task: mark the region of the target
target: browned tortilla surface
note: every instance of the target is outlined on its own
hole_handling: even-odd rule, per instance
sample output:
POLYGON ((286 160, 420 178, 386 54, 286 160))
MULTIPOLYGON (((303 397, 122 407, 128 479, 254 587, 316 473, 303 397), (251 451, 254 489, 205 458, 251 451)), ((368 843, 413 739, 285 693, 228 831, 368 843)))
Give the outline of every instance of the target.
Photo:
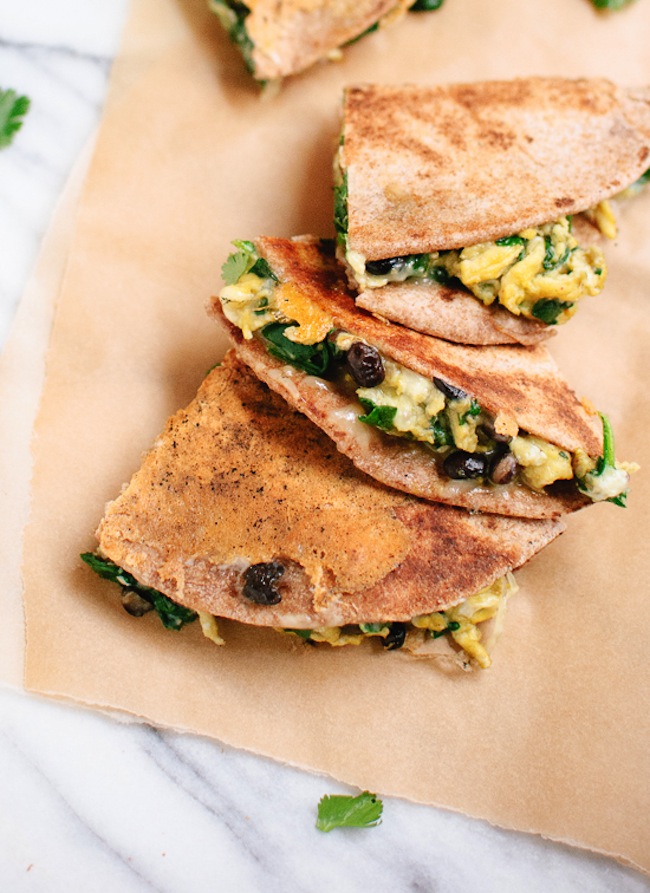
POLYGON ((341 150, 342 167, 347 173, 348 201, 348 247, 372 259, 461 247, 491 240, 586 209, 612 196, 636 180, 650 165, 650 89, 623 89, 605 79, 530 78, 437 86, 358 85, 347 89, 344 101, 344 143, 341 150))
POLYGON ((402 0, 335 0, 331 3, 319 0, 281 0, 277 3, 266 0, 249 0, 246 5, 252 10, 245 20, 247 32, 254 45, 252 56, 255 67, 255 77, 260 80, 274 80, 302 71, 345 44, 361 35, 380 20, 394 13, 396 17, 410 5, 402 0))
POLYGON ((465 289, 450 287, 428 282, 413 282, 405 281, 363 291, 355 298, 357 305, 379 316, 420 332, 457 343, 478 345, 501 344, 512 344, 535 345, 556 333, 551 326, 520 316, 516 316, 497 303, 487 306, 465 289))
POLYGON ((190 406, 174 415, 124 492, 108 507, 97 534, 102 552, 142 582, 193 608, 252 624, 288 627, 328 626, 362 621, 403 620, 457 603, 530 558, 564 529, 562 522, 532 521, 470 514, 461 510, 429 504, 386 488, 359 472, 315 425, 287 406, 230 353, 208 376, 190 406), (278 561, 286 568, 280 582, 281 601, 275 606, 256 605, 242 596, 242 572, 252 563, 278 561))

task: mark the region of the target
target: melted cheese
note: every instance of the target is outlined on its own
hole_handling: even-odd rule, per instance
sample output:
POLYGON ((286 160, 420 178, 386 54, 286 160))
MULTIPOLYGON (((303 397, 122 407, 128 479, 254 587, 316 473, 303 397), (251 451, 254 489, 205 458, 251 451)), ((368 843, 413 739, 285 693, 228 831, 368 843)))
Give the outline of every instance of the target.
POLYGON ((285 333, 288 339, 301 344, 313 344, 324 340, 333 326, 332 318, 324 312, 292 283, 282 283, 275 288, 274 295, 274 304, 283 317, 295 322, 298 326, 287 329, 285 333))

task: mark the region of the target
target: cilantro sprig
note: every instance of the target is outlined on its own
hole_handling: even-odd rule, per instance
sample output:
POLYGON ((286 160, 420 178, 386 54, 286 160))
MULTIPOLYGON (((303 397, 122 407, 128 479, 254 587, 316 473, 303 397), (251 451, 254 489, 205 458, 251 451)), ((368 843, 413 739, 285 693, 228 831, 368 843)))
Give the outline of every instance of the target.
POLYGON ((263 279, 269 278, 277 282, 277 277, 271 269, 267 261, 259 256, 253 243, 246 240, 237 240, 232 243, 238 250, 230 254, 222 266, 222 277, 226 285, 232 285, 239 281, 246 273, 251 272, 263 279))
POLYGON ((316 828, 321 831, 328 832, 337 827, 372 827, 380 824, 383 810, 383 803, 375 794, 365 791, 358 796, 346 795, 325 795, 318 804, 318 815, 316 823, 316 828))
POLYGON ((0 89, 0 149, 10 145, 17 131, 22 127, 24 118, 30 108, 30 99, 26 96, 20 95, 13 89, 0 89))

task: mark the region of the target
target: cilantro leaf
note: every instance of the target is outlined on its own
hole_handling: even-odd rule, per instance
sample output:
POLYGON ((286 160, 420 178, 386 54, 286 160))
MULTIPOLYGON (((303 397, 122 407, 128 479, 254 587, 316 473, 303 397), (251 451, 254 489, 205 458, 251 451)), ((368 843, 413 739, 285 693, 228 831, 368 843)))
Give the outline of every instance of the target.
POLYGON ((126 589, 134 591, 152 605, 164 626, 169 629, 180 630, 184 625, 193 621, 197 618, 196 612, 174 602, 165 595, 154 589, 141 584, 130 574, 108 559, 104 559, 94 553, 86 552, 79 557, 96 573, 101 577, 117 584, 126 589))
POLYGON ((345 795, 325 795, 318 804, 318 815, 316 826, 318 830, 328 832, 337 827, 372 827, 380 824, 383 810, 383 802, 374 795, 366 791, 357 796, 345 795))
POLYGON ((632 0, 592 0, 592 4, 596 9, 615 10, 620 10, 629 4, 632 0))
POLYGON ((265 259, 258 256, 254 243, 244 240, 237 240, 232 243, 240 250, 231 253, 222 266, 222 277, 226 285, 232 285, 238 282, 243 275, 250 272, 264 279, 270 278, 277 282, 278 280, 265 259))
POLYGON ((0 87, 0 149, 10 145, 16 132, 20 129, 23 123, 23 119, 30 107, 30 99, 26 96, 19 96, 14 89, 2 90, 0 87))
POLYGON ((239 250, 230 254, 222 266, 221 270, 223 279, 227 286, 234 284, 247 272, 252 268, 255 263, 257 256, 253 243, 245 241, 235 241, 233 243, 239 250))

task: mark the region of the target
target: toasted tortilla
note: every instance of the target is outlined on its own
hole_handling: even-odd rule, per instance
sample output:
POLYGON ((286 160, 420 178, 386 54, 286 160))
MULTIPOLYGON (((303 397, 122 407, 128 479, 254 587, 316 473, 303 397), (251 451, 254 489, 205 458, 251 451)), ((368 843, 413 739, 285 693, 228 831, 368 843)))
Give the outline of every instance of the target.
POLYGON ((259 626, 306 628, 407 619, 456 604, 525 562, 564 530, 562 521, 534 521, 470 514, 458 509, 430 504, 384 487, 358 471, 316 426, 289 407, 231 354, 207 376, 190 406, 173 416, 125 490, 107 509, 97 533, 101 552, 141 581, 189 608, 259 626), (282 600, 276 605, 257 605, 242 595, 242 574, 250 564, 279 561, 285 569, 278 585, 282 600))
POLYGON ((632 184, 650 165, 650 88, 623 89, 604 79, 531 78, 438 86, 361 85, 348 88, 343 101, 344 138, 340 156, 342 169, 347 175, 348 213, 348 247, 372 260, 467 246, 507 236, 590 208, 632 184))
POLYGON ((362 291, 355 298, 357 305, 382 318, 396 322, 416 331, 457 343, 474 345, 519 344, 530 346, 541 342, 554 335, 555 331, 551 326, 520 316, 516 316, 497 303, 487 306, 463 288, 455 288, 427 282, 405 281, 362 291))
MULTIPOLYGON (((301 72, 361 36, 377 23, 386 24, 399 18, 408 8, 412 0, 363 0, 356 2, 349 0, 335 0, 331 3, 320 0, 284 0, 278 3, 267 0, 247 0, 246 6, 251 10, 245 20, 246 31, 253 44, 251 55, 255 79, 262 81, 273 81, 301 72)), ((212 2, 211 6, 216 12, 217 3, 212 2)))
MULTIPOLYGON (((382 354, 430 379, 436 376, 471 395, 489 412, 515 421, 519 429, 535 435, 571 453, 580 448, 593 457, 602 454, 602 424, 597 414, 586 409, 561 375, 554 360, 544 347, 497 346, 477 347, 455 344, 380 320, 357 307, 333 255, 332 243, 307 237, 290 240, 263 237, 255 241, 256 249, 283 283, 290 282, 304 298, 328 318, 331 328, 343 329, 376 347, 382 354)), ((305 374, 269 355, 260 337, 245 341, 240 330, 224 318, 218 298, 212 299, 211 312, 229 331, 239 356, 272 388, 326 431, 358 467, 384 483, 426 499, 482 511, 521 517, 555 517, 590 503, 571 482, 558 482, 540 493, 519 485, 487 486, 471 481, 453 481, 438 472, 433 454, 422 445, 380 432, 358 421, 359 408, 355 401, 319 378, 305 374)))

